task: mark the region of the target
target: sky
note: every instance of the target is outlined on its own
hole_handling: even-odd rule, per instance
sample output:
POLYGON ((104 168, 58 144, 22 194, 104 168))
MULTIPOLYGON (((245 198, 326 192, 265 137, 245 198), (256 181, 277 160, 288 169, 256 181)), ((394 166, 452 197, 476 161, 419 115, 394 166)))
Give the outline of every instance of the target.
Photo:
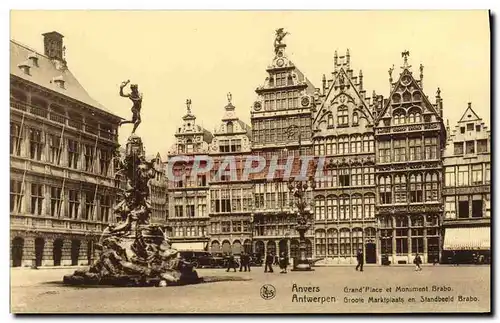
MULTIPOLYGON (((414 75, 418 76, 420 63, 424 65, 424 91, 434 103, 437 87, 440 87, 444 105, 444 118, 449 120, 451 128, 460 119, 469 101, 477 114, 490 124, 490 36, 488 11, 477 11, 11 11, 11 38, 43 53, 42 33, 56 31, 64 35, 68 67, 93 98, 114 113, 127 119, 131 117, 129 100, 118 96, 120 82, 128 79, 137 84, 144 96, 141 116, 143 120, 136 133, 142 137, 148 156, 160 152, 164 159, 174 141, 174 132, 182 123, 182 117, 186 112, 186 99, 192 99, 191 109, 197 118, 197 122, 211 132, 220 125, 227 99, 226 93, 231 92, 237 115, 250 125, 250 109, 256 98, 255 89, 263 83, 267 74, 265 70, 274 56, 273 42, 275 29, 282 27, 291 34, 285 37, 288 57, 317 88, 321 87, 322 74, 331 75, 335 49, 342 56, 349 47, 351 58, 351 66, 356 73, 363 70, 364 86, 370 96, 373 90, 387 97, 390 93, 388 68, 395 66, 394 78, 402 64, 401 51, 410 51, 409 63, 413 66, 414 75)), ((124 145, 133 125, 123 125, 119 133, 119 142, 124 145)))

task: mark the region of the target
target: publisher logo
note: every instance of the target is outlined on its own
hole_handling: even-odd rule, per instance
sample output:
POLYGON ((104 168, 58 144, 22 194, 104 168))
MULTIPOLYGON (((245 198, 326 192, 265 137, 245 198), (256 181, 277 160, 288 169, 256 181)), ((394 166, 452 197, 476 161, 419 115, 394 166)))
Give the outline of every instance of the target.
POLYGON ((276 288, 272 285, 270 284, 266 284, 261 287, 260 292, 261 297, 265 300, 269 300, 273 299, 276 295, 276 288))

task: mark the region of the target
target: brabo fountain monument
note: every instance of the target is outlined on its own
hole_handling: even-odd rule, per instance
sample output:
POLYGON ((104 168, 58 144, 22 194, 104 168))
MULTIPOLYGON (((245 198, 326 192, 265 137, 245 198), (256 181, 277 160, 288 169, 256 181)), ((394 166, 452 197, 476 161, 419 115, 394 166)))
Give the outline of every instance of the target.
POLYGON ((161 227, 149 223, 150 213, 150 188, 147 182, 155 176, 154 163, 146 161, 142 140, 134 133, 141 121, 140 114, 142 102, 142 95, 138 91, 137 85, 131 84, 131 93, 125 95, 122 90, 130 81, 121 83, 120 90, 120 96, 129 98, 133 103, 132 111, 133 116, 131 121, 122 121, 122 123, 133 123, 134 127, 131 135, 127 140, 125 156, 119 162, 117 173, 126 177, 126 187, 119 195, 119 200, 113 211, 118 219, 118 223, 107 227, 102 234, 96 250, 99 254, 95 263, 85 270, 77 270, 71 275, 64 276, 63 283, 73 285, 104 285, 127 286, 162 286, 188 284, 200 282, 200 278, 190 263, 180 258, 177 250, 172 249, 161 227))

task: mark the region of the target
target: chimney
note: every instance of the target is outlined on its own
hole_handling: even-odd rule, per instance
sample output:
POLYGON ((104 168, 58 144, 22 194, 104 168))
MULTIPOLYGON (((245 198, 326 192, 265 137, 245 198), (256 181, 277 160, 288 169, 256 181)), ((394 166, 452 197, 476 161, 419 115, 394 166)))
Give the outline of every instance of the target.
POLYGON ((62 61, 64 60, 63 55, 63 38, 64 36, 55 31, 43 34, 44 40, 44 54, 51 59, 62 61))

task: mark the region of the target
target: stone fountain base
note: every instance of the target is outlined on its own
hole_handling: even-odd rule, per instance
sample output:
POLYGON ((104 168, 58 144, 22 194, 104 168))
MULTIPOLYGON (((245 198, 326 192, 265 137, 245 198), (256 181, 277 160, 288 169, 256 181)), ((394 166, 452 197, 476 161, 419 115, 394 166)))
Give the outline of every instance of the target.
POLYGON ((127 287, 164 286, 195 284, 201 281, 192 264, 180 259, 176 250, 170 248, 167 242, 157 227, 150 225, 142 225, 135 230, 136 236, 124 235, 112 235, 102 240, 98 247, 100 255, 96 263, 85 270, 76 270, 73 274, 64 276, 63 283, 71 285, 107 285, 127 287))

